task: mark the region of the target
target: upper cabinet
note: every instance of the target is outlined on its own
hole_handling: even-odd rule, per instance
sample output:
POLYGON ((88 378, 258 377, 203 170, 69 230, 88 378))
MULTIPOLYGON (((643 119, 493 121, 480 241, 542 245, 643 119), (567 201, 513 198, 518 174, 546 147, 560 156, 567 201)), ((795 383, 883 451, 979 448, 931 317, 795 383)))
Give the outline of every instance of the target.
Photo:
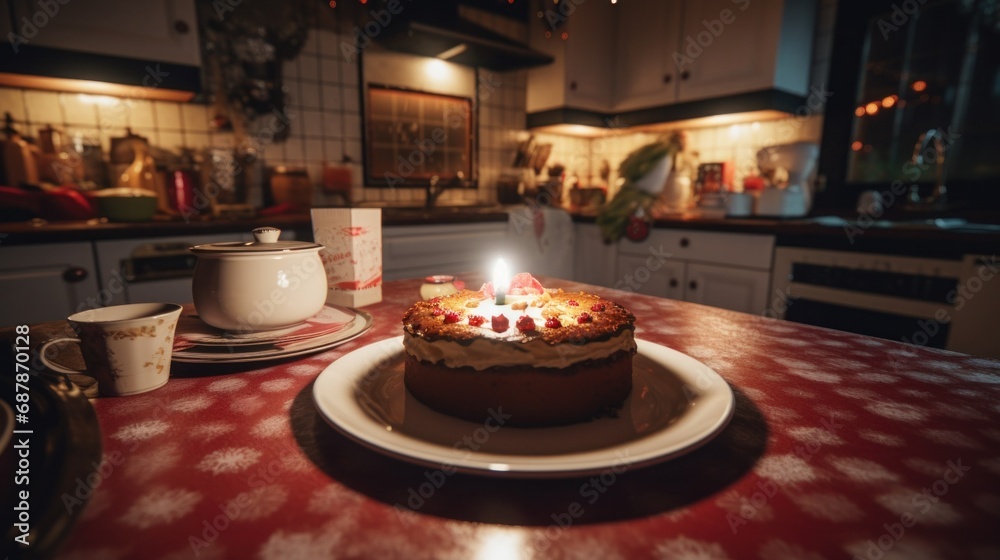
POLYGON ((195 66, 200 66, 200 49, 198 37, 198 24, 194 0, 161 0, 137 2, 133 0, 96 0, 40 3, 32 0, 10 0, 10 9, 13 32, 25 38, 25 45, 143 60, 147 61, 195 66))
POLYGON ((529 112, 569 107, 594 111, 606 111, 613 101, 613 70, 616 60, 615 6, 606 1, 582 2, 565 1, 538 12, 529 25, 530 47, 554 57, 553 64, 529 70, 528 76, 527 107, 529 112))
POLYGON ((532 45, 547 51, 556 58, 555 64, 529 73, 528 113, 560 108, 570 108, 609 113, 620 113, 761 91, 778 91, 799 96, 807 94, 817 3, 808 0, 632 0, 624 2, 586 2, 576 6, 561 29, 551 29, 551 17, 533 20, 532 45), (547 39, 544 31, 552 31, 547 39))

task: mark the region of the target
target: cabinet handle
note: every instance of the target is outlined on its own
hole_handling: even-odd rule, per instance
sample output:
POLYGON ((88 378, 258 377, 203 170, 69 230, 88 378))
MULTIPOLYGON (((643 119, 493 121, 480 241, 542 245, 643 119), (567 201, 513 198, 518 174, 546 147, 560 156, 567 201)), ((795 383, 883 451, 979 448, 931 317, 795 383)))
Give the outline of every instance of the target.
POLYGON ((679 243, 682 248, 687 248, 690 244, 690 242, 688 238, 681 238, 680 242, 679 243))
POLYGON ((680 76, 682 80, 688 80, 690 77, 690 72, 685 70, 681 72, 680 76))
POLYGON ((574 91, 577 89, 577 82, 575 81, 571 81, 570 85, 570 89, 574 91))
POLYGON ((176 20, 174 23, 174 28, 177 33, 181 35, 185 35, 189 32, 190 28, 189 24, 182 20, 176 20))
POLYGON ((70 283, 77 283, 86 279, 88 275, 87 270, 81 267, 72 267, 65 270, 62 276, 65 282, 70 283))
POLYGON ((674 288, 676 288, 678 285, 679 284, 677 279, 673 278, 672 277, 669 281, 669 287, 674 288))
POLYGON ((696 290, 697 288, 697 282, 694 280, 693 280, 689 282, 689 288, 692 290, 696 290))
POLYGON ((664 74, 663 79, 663 84, 667 84, 671 83, 672 79, 672 75, 670 74, 664 74))

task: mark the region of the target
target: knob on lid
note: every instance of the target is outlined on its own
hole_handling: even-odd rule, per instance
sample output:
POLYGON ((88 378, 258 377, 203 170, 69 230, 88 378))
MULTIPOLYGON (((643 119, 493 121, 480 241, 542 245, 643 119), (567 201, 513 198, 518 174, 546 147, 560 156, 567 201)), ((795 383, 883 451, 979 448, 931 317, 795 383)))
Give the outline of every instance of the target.
POLYGON ((282 230, 272 227, 261 227, 251 230, 257 243, 273 243, 278 241, 281 231, 282 230))

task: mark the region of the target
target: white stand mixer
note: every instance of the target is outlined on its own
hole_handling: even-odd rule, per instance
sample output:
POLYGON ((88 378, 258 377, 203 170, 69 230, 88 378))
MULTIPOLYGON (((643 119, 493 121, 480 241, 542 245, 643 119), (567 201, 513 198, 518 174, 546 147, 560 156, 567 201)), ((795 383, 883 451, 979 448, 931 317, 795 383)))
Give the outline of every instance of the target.
POLYGON ((757 203, 756 214, 763 216, 788 217, 803 217, 808 213, 812 200, 811 185, 815 177, 819 147, 816 143, 806 142, 797 142, 787 144, 768 146, 757 152, 758 165, 763 175, 771 177, 771 185, 762 191, 757 203))

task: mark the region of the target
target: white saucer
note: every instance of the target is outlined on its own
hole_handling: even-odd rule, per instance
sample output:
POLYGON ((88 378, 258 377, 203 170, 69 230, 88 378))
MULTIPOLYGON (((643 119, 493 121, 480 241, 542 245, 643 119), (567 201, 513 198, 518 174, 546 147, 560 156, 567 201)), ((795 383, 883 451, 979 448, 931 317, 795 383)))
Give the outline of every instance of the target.
POLYGON ((371 315, 361 310, 342 308, 357 316, 351 322, 349 327, 324 335, 279 347, 267 341, 262 341, 256 344, 243 343, 230 345, 214 344, 203 344, 183 350, 173 350, 172 361, 188 363, 219 363, 252 362, 287 358, 326 350, 349 341, 365 333, 372 327, 373 319, 371 315))
POLYGON ((434 468, 453 467, 462 472, 508 477, 559 477, 595 474, 609 468, 634 467, 661 462, 693 450, 711 440, 726 426, 734 411, 734 396, 728 384, 712 369, 684 354, 651 342, 639 340, 633 370, 633 391, 616 418, 603 418, 567 426, 544 428, 503 427, 491 432, 479 425, 433 411, 412 397, 404 387, 402 336, 377 342, 347 354, 327 367, 316 379, 313 394, 318 411, 335 428, 352 439, 376 451, 412 463, 434 468))

